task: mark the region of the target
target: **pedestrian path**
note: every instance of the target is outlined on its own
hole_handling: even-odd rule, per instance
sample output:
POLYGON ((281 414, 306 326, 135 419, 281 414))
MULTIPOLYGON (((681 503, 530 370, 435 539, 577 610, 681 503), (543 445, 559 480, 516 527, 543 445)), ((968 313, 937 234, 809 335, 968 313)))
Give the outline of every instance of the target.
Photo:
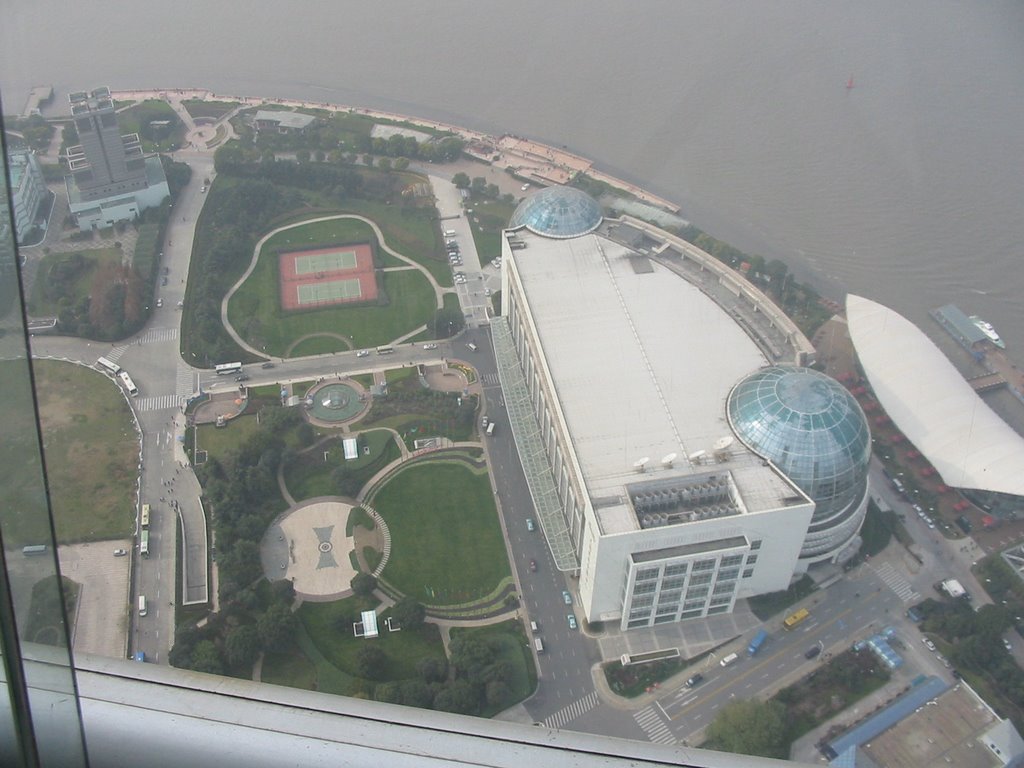
POLYGON ((189 397, 195 392, 194 373, 192 368, 179 359, 177 363, 176 380, 176 384, 175 391, 178 396, 185 398, 189 397))
POLYGON ((500 384, 499 375, 495 372, 483 374, 482 379, 484 386, 496 386, 500 384))
POLYGON ((551 728, 560 728, 593 709, 600 702, 596 691, 593 692, 565 707, 547 718, 543 721, 545 726, 551 728))
POLYGON ((137 340, 141 344, 146 344, 167 341, 171 341, 177 339, 178 335, 178 328, 155 328, 148 331, 141 337, 137 340))
POLYGON ((891 588, 900 599, 905 603, 918 600, 920 597, 920 593, 916 592, 906 578, 902 575, 889 563, 885 563, 879 567, 872 566, 872 570, 878 575, 887 586, 891 588))
POLYGON ((661 744, 675 744, 677 740, 668 727, 653 704, 633 714, 634 719, 640 727, 647 735, 650 741, 661 744))
POLYGON ((177 409, 180 407, 181 399, 177 394, 164 395, 145 397, 140 397, 137 402, 137 410, 141 412, 146 412, 171 409, 177 409))

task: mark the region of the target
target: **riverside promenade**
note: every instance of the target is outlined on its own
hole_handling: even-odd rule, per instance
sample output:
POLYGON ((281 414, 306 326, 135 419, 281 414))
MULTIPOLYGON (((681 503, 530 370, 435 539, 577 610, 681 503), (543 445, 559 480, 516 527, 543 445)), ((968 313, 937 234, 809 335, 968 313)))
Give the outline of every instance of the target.
POLYGON ((237 102, 244 107, 274 104, 295 109, 323 110, 330 112, 343 112, 364 115, 373 119, 392 121, 454 134, 466 142, 468 153, 488 163, 495 162, 496 166, 510 169, 519 175, 541 183, 568 183, 576 173, 582 173, 626 192, 641 201, 673 213, 679 213, 679 206, 636 185, 595 169, 592 160, 556 147, 506 134, 498 138, 460 126, 403 114, 359 107, 295 99, 278 99, 217 93, 201 88, 141 89, 112 91, 112 96, 119 101, 164 100, 192 100, 237 102))

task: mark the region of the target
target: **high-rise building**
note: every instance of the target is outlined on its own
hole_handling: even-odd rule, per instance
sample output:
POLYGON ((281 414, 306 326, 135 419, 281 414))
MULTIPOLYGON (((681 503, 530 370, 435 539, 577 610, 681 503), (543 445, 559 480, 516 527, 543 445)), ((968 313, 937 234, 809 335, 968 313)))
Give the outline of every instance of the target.
POLYGON ((75 216, 82 231, 110 226, 117 222, 136 218, 142 210, 159 205, 170 194, 159 156, 145 157, 138 134, 121 134, 109 89, 104 87, 88 92, 77 92, 70 94, 71 113, 80 143, 69 148, 67 160, 71 173, 66 179, 70 210, 75 216))
POLYGON ((68 148, 68 163, 83 201, 91 201, 144 188, 146 184, 145 160, 138 134, 121 135, 109 89, 105 87, 88 92, 70 93, 71 113, 81 144, 68 148))
POLYGON ((25 238, 35 225, 42 204, 48 193, 43 175, 35 154, 27 149, 12 149, 8 153, 10 188, 14 211, 16 233, 19 244, 24 243, 25 238))

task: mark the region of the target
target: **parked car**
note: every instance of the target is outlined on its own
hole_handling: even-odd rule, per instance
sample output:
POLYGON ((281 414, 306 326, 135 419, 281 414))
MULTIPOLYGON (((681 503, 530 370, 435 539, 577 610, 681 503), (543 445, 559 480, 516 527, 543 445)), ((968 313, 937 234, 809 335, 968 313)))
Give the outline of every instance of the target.
POLYGON ((577 630, 577 624, 576 617, 572 614, 567 614, 567 620, 570 630, 577 630))
POLYGON ((1013 647, 1011 643, 1005 638, 1003 638, 1002 642, 1004 646, 1004 647, 1007 651, 1012 653, 1013 649, 1013 647))
POLYGON ((159 308, 163 306, 163 302, 162 298, 158 298, 156 302, 156 307, 159 308))
POLYGON ((118 548, 113 551, 113 555, 116 557, 120 557, 125 556, 128 554, 127 550, 122 548, 118 548))
POLYGON ((562 593, 563 602, 567 605, 572 605, 572 598, 571 593, 567 590, 563 590, 562 593))
POLYGON ((356 353, 358 357, 366 357, 370 354, 369 350, 360 350, 356 353))
POLYGON ((810 660, 815 658, 819 655, 821 651, 821 646, 815 645, 808 649, 804 654, 805 658, 810 660))
POLYGON ((275 367, 275 363, 268 361, 267 362, 262 363, 261 368, 266 369, 271 369, 275 367))
POLYGON ((927 637, 922 637, 922 641, 929 650, 935 652, 936 648, 935 644, 927 637))
POLYGON ((526 518, 526 524, 527 530, 531 532, 535 530, 535 526, 534 522, 532 518, 526 518))
POLYGON ((435 343, 428 343, 423 346, 424 351, 425 350, 436 350, 439 346, 435 343))

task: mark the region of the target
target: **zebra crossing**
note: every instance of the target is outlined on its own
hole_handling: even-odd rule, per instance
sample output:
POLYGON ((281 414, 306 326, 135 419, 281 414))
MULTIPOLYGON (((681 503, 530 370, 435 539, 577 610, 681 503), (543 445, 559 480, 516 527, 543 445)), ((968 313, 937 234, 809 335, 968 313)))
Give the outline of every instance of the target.
POLYGON ((634 719, 640 727, 647 735, 650 741, 661 744, 675 744, 677 740, 655 708, 653 704, 633 714, 634 719))
POLYGON ((148 331, 138 339, 138 343, 145 344, 176 340, 178 336, 178 328, 156 328, 148 331))
POLYGON ((486 386, 497 386, 500 382, 498 373, 493 372, 482 375, 483 384, 486 386))
POLYGON ((889 563, 885 563, 879 567, 871 566, 874 571, 888 587, 892 589, 899 598, 905 603, 920 599, 920 594, 914 590, 910 583, 889 563))
POLYGON ((128 347, 127 345, 121 345, 115 347, 104 356, 112 362, 118 362, 126 351, 128 347))
POLYGON ((588 712, 592 709, 599 703, 598 694, 594 691, 560 710, 547 718, 543 721, 545 726, 551 728, 560 728, 580 716, 588 712))
POLYGON ((186 399, 192 395, 195 391, 194 372, 192 368, 179 359, 177 363, 175 392, 178 396, 186 399))
POLYGON ((181 403, 181 398, 176 394, 140 397, 137 402, 137 410, 141 412, 146 412, 179 408, 181 403))

